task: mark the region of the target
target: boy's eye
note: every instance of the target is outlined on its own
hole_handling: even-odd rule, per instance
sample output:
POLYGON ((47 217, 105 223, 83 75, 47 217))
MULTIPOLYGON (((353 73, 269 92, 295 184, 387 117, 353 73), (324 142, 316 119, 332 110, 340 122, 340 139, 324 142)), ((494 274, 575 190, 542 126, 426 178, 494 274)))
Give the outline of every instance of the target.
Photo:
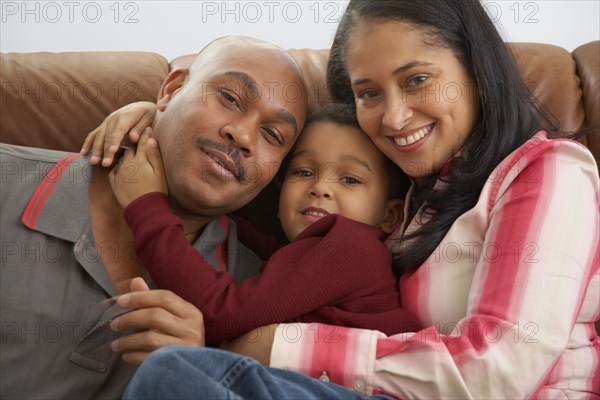
POLYGON ((312 171, 311 171, 308 169, 303 168, 299 168, 294 171, 294 175, 302 177, 312 177, 313 175, 312 171))
POLYGON ((341 180, 343 183, 351 185, 357 185, 363 183, 356 178, 351 176, 345 176, 347 177, 342 177, 341 180))

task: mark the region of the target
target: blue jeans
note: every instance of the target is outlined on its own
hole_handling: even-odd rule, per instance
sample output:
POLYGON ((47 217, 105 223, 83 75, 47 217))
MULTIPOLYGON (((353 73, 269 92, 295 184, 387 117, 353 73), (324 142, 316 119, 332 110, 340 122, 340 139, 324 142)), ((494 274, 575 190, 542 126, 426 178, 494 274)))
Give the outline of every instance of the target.
POLYGON ((153 352, 138 369, 126 390, 122 399, 261 399, 344 399, 392 399, 387 396, 364 397, 344 387, 310 378, 301 374, 285 370, 266 367, 250 358, 217 349, 181 347, 166 347, 153 352))

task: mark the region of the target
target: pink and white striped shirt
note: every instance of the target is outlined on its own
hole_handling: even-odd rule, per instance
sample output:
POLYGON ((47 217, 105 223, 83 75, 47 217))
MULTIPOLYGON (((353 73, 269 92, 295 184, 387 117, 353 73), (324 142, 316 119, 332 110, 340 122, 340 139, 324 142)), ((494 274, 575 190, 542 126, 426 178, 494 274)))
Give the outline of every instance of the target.
MULTIPOLYGON (((548 140, 544 132, 540 132, 501 162, 489 178, 475 207, 457 219, 436 250, 416 272, 404 275, 400 281, 401 304, 417 316, 425 328, 421 331, 387 337, 380 332, 315 324, 282 324, 277 328, 271 356, 271 366, 293 370, 351 388, 365 395, 384 393, 400 398, 559 399, 599 398, 600 382, 600 342, 592 322, 600 318, 600 183, 594 159, 585 147, 570 140, 548 140)), ((415 220, 402 229, 415 229, 415 220)))

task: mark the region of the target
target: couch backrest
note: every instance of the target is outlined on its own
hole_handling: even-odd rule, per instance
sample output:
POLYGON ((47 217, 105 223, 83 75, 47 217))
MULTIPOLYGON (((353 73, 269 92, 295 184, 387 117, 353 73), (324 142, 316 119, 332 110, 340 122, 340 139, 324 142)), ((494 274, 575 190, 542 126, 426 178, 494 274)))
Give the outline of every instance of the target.
MULTIPOLYGON (((95 127, 111 112, 128 103, 142 100, 155 101, 160 85, 170 70, 188 66, 193 55, 178 57, 170 63, 159 54, 139 52, 77 52, 73 53, 2 53, 0 61, 1 98, 0 103, 0 141, 30 146, 75 151, 79 149, 87 133, 95 127)), ((546 44, 510 43, 524 80, 542 104, 559 122, 562 130, 571 131, 600 122, 600 40, 581 46, 571 54, 562 48, 546 44)), ((309 90, 312 108, 329 100, 325 80, 325 70, 329 50, 300 49, 290 51, 301 66, 309 90)), ((600 162, 600 134, 594 134, 582 140, 600 162)))
POLYGON ((73 53, 5 53, 1 55, 0 64, 1 99, 0 142, 71 151, 78 151, 87 133, 101 122, 109 113, 126 104, 142 100, 152 101, 156 99, 158 89, 168 72, 169 65, 166 59, 158 54, 129 52, 77 52, 73 53))
MULTIPOLYGON (((169 62, 159 54, 140 52, 78 52, 74 53, 3 53, 0 57, 0 142, 71 151, 79 150, 87 133, 100 124, 106 115, 126 104, 140 100, 155 101, 162 82, 171 70, 187 67, 195 55, 185 55, 169 62)), ((562 48, 546 44, 510 43, 524 80, 546 110, 559 121, 561 130, 570 131, 593 125, 600 126, 600 40, 581 46, 571 54, 562 48)), ((328 50, 298 49, 289 52, 300 64, 309 91, 311 108, 329 101, 325 79, 328 50)), ((240 212, 260 229, 283 238, 276 215, 279 182, 274 181, 259 197, 240 212)), ((596 128, 596 133, 581 140, 592 152, 600 165, 600 132, 596 128)))

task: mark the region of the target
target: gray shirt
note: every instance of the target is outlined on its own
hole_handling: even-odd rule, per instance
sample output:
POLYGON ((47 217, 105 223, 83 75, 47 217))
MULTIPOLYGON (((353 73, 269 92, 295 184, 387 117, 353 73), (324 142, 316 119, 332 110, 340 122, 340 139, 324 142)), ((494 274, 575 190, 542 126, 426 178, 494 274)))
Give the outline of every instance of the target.
MULTIPOLYGON (((110 342, 119 336, 108 328, 110 321, 116 316, 128 311, 116 305, 113 299, 114 291, 101 257, 120 255, 120 249, 96 249, 92 233, 89 205, 89 192, 92 169, 87 159, 76 154, 0 144, 0 234, 1 238, 0 299, 1 344, 0 359, 0 398, 78 399, 89 398, 119 398, 136 368, 121 361, 121 357, 110 349, 110 342)), ((231 220, 227 234, 217 222, 208 224, 194 246, 216 267, 215 246, 227 241, 228 269, 239 281, 258 272, 261 262, 253 253, 237 241, 234 224, 231 220)))

